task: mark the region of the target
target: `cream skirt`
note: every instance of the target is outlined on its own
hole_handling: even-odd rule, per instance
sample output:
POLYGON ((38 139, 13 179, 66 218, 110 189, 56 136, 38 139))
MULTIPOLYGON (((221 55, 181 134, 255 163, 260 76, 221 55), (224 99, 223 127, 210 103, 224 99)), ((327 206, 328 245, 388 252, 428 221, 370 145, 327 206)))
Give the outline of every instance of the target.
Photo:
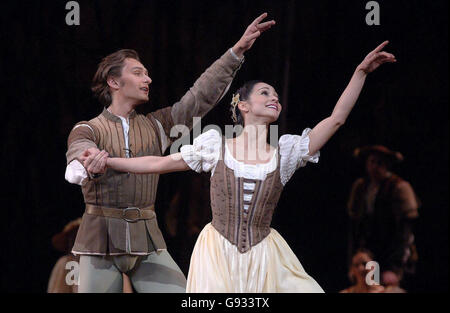
POLYGON ((192 293, 201 292, 210 293, 214 292, 223 293, 258 293, 262 292, 275 293, 289 292, 318 293, 324 292, 315 280, 306 273, 301 264, 286 242, 276 230, 272 229, 269 235, 259 243, 243 254, 238 251, 236 246, 232 244, 224 237, 209 223, 205 227, 200 234, 195 245, 191 258, 186 291, 192 293))

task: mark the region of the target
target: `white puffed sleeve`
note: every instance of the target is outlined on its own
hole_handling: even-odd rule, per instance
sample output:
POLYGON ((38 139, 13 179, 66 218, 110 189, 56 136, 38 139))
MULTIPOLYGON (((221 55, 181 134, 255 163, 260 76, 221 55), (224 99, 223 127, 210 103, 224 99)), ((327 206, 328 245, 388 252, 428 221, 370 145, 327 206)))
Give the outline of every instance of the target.
POLYGON ((67 165, 65 175, 65 179, 70 183, 75 184, 82 185, 83 180, 88 177, 86 170, 82 164, 77 160, 73 160, 67 165))
POLYGON ((303 132, 301 136, 295 135, 284 135, 280 138, 279 142, 280 156, 281 156, 280 163, 280 170, 281 180, 284 186, 292 176, 296 170, 300 168, 305 166, 307 162, 318 163, 320 152, 320 150, 310 157, 309 152, 309 134, 311 130, 310 128, 306 128, 303 132))
POLYGON ((222 137, 218 131, 213 128, 194 139, 193 145, 185 145, 180 148, 181 155, 183 159, 190 168, 198 173, 203 172, 208 172, 212 171, 215 167, 219 159, 222 141, 222 137))

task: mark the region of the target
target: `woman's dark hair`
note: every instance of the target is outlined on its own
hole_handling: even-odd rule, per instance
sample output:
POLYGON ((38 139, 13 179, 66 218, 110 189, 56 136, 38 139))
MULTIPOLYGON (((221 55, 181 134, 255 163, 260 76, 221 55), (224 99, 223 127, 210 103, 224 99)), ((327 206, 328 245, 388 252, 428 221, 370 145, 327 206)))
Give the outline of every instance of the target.
POLYGON ((356 255, 360 253, 368 254, 369 258, 374 259, 374 254, 369 249, 365 248, 360 248, 354 252, 352 256, 352 258, 356 255))
MULTIPOLYGON (((235 94, 239 94, 239 101, 244 101, 248 100, 249 97, 252 92, 255 85, 259 83, 260 83, 264 82, 260 80, 252 80, 247 82, 237 90, 235 94)), ((244 126, 244 122, 243 117, 238 107, 232 105, 231 110, 231 112, 235 114, 236 118, 235 124, 244 126)))

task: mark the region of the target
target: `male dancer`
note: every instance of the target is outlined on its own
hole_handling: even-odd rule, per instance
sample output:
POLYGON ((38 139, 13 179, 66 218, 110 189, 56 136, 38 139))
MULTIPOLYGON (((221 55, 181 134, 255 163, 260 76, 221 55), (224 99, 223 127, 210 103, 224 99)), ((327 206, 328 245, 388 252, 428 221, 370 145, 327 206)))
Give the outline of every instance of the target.
POLYGON ((171 143, 170 130, 175 125, 182 124, 192 128, 193 116, 203 116, 219 102, 226 92, 243 61, 245 51, 249 50, 261 33, 274 25, 275 21, 261 22, 267 17, 265 12, 251 23, 238 42, 206 70, 183 97, 172 106, 161 109, 144 116, 135 112, 135 107, 148 101, 150 78, 146 69, 141 63, 136 52, 128 49, 118 51, 104 58, 100 64, 94 77, 92 90, 106 108, 94 119, 77 123, 69 135, 68 142, 66 180, 81 185, 86 207, 72 253, 80 255, 80 281, 79 292, 122 292, 122 273, 129 275, 133 286, 138 292, 185 292, 186 278, 167 251, 165 242, 157 224, 154 207, 158 178, 158 174, 138 175, 106 169, 103 156, 107 153, 114 157, 134 157, 152 155, 160 156, 171 143), (81 165, 80 161, 84 150, 89 150, 89 156, 81 165))

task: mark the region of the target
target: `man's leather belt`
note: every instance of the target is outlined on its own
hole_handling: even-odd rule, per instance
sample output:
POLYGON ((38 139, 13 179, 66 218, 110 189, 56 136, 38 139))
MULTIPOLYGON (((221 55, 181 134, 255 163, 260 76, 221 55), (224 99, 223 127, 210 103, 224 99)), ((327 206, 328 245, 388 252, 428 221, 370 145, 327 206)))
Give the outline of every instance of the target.
POLYGON ((150 219, 155 218, 154 205, 142 208, 132 207, 123 208, 123 209, 103 207, 104 206, 99 206, 88 204, 86 204, 86 208, 85 213, 93 215, 123 219, 128 222, 136 222, 140 220, 146 220, 150 219))

